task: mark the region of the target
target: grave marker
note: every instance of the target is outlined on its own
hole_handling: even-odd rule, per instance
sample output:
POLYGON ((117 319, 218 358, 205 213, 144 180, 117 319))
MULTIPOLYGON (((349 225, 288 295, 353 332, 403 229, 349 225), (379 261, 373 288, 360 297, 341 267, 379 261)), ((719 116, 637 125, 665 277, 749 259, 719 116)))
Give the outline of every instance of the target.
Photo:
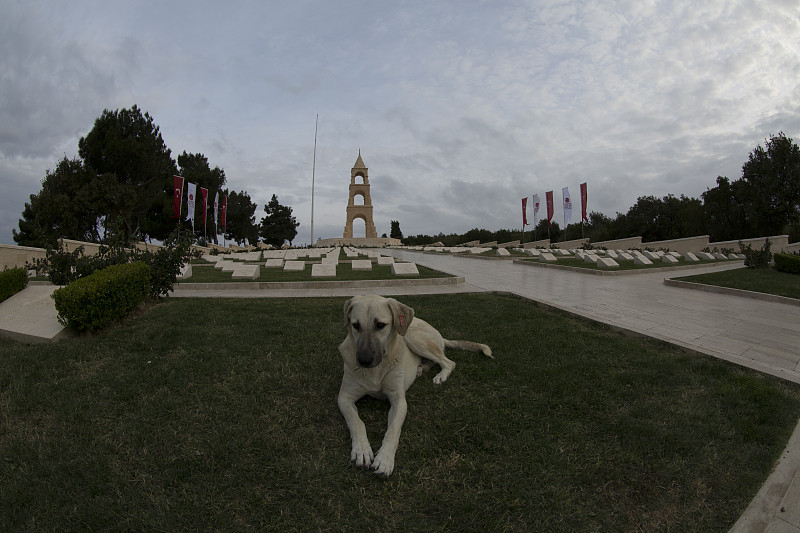
POLYGON ((408 276, 419 275, 419 272, 416 263, 392 263, 392 274, 400 276, 408 276))
POLYGON ((361 260, 356 259, 351 261, 352 270, 362 270, 367 271, 372 270, 372 261, 368 259, 359 259, 361 260))
POLYGON ((336 277, 336 264, 330 263, 317 263, 312 265, 311 277, 336 277))
POLYGON ((304 271, 305 265, 305 261, 287 260, 284 264, 284 271, 304 271))

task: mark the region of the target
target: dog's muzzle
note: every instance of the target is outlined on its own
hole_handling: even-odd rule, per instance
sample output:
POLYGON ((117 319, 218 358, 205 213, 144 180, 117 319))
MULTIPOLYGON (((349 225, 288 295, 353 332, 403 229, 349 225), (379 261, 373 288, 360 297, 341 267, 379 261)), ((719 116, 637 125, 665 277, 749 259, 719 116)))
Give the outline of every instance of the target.
POLYGON ((368 342, 357 343, 356 352, 356 358, 358 365, 364 368, 372 368, 379 365, 381 363, 383 354, 381 349, 378 343, 366 341, 368 342))

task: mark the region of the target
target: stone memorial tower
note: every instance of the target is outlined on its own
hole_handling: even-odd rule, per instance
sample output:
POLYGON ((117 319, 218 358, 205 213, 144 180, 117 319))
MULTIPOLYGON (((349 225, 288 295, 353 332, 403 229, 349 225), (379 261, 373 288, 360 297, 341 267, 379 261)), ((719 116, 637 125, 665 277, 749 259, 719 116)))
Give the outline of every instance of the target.
POLYGON ((370 187, 368 175, 368 170, 363 161, 359 150, 358 157, 351 171, 351 180, 349 188, 349 198, 347 208, 347 219, 343 234, 343 239, 353 239, 353 221, 358 218, 364 220, 366 229, 366 239, 377 239, 378 235, 373 220, 373 208, 370 193, 370 187), (361 198, 361 203, 356 203, 357 198, 361 198))

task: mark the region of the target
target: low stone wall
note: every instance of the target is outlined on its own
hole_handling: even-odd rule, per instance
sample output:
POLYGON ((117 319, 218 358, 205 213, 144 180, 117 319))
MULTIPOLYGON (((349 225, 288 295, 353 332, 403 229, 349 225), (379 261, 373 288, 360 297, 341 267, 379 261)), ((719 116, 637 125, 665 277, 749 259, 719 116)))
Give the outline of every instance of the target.
POLYGON ((20 246, 4 244, 0 244, 0 271, 13 268, 24 267, 26 263, 31 263, 36 259, 44 259, 46 255, 45 249, 40 248, 20 246))
MULTIPOLYGON (((688 252, 697 253, 701 251, 708 246, 710 237, 707 234, 702 236, 690 237, 686 238, 658 241, 647 242, 641 244, 642 247, 654 250, 665 249, 683 254, 688 252)), ((738 249, 738 245, 735 247, 738 249)))
POLYGON ((790 244, 784 247, 783 252, 786 253, 800 253, 800 242, 790 244))
POLYGON ((642 239, 641 236, 627 238, 605 241, 591 243, 593 247, 597 248, 614 249, 612 250, 621 249, 625 250, 630 249, 638 249, 642 247, 642 239))
POLYGON ((579 239, 567 241, 557 242, 551 242, 550 245, 551 248, 566 249, 576 249, 580 248, 589 243, 588 237, 583 239, 579 239))
POLYGON ((549 249, 550 247, 550 239, 543 239, 525 243, 523 246, 524 249, 540 248, 544 248, 549 249))
POLYGON ((520 245, 520 240, 515 240, 517 241, 512 241, 504 243, 498 244, 498 248, 518 248, 520 245))
MULTIPOLYGON (((707 245, 712 249, 716 248, 719 250, 726 248, 734 249, 738 254, 740 240, 746 247, 749 243, 754 250, 759 250, 763 248, 766 239, 769 238, 771 245, 771 253, 784 252, 789 246, 788 239, 788 235, 779 235, 766 237, 716 242, 711 242, 707 245)), ((791 246, 795 246, 799 243, 797 243, 791 246)))

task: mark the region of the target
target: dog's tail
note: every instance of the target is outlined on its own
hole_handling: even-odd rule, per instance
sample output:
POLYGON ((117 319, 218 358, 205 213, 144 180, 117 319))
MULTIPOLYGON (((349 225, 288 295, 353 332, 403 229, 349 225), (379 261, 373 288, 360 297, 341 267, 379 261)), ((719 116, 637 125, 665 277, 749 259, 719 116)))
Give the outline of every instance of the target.
POLYGON ((445 347, 452 348, 475 352, 482 352, 486 356, 490 358, 494 358, 490 347, 486 345, 470 341, 456 340, 452 340, 444 339, 445 347))

